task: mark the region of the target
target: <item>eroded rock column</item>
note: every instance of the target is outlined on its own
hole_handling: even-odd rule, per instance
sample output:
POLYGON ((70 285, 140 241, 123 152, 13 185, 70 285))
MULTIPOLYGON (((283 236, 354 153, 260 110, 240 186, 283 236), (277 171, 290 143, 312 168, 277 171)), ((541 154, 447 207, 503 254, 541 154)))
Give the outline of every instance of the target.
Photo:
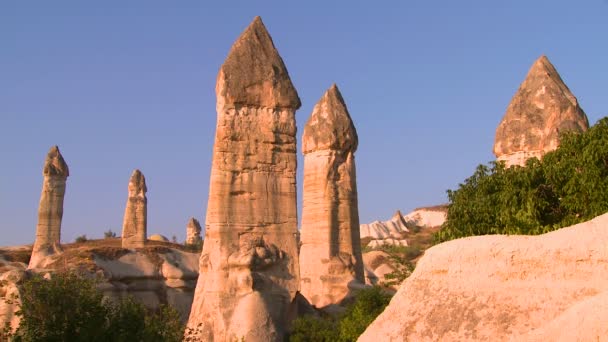
POLYGON ((281 341, 287 324, 288 313, 300 285, 297 242, 296 177, 296 137, 295 110, 300 107, 300 101, 286 68, 260 18, 256 17, 234 44, 219 72, 216 85, 217 105, 217 123, 207 212, 205 241, 200 262, 200 272, 188 326, 194 330, 193 336, 205 341, 281 341))
POLYGON ((586 131, 589 126, 587 117, 579 105, 576 98, 565 84, 556 69, 544 54, 533 65, 511 101, 502 120, 497 128, 495 137, 494 152, 498 161, 505 161, 506 166, 517 165, 524 165, 527 160, 533 157, 540 158, 547 152, 554 150, 559 146, 559 134, 566 131, 581 132, 586 131))
POLYGON ((352 288, 364 284, 364 278, 360 239, 355 163, 354 155, 358 142, 357 134, 343 99, 337 87, 333 85, 315 106, 303 132, 304 172, 303 205, 301 235, 302 245, 300 255, 301 292, 315 307, 322 307, 332 304, 338 304, 347 296, 352 288))
POLYGON ((66 181, 69 174, 68 166, 60 152, 58 146, 53 146, 48 152, 43 169, 43 183, 38 212, 38 221, 36 233, 36 239, 33 247, 32 256, 29 264, 29 268, 35 268, 40 266, 43 259, 48 256, 60 251, 61 223, 62 222, 64 197, 66 186, 66 181))
POLYGON ((199 221, 193 217, 189 220, 189 221, 187 225, 186 244, 188 244, 192 245, 200 243, 202 239, 201 236, 201 227, 199 221))
POLYGON ((123 223, 122 238, 122 248, 143 248, 147 237, 147 200, 146 195, 147 189, 144 175, 137 169, 135 169, 131 176, 128 187, 128 197, 126 205, 123 223))

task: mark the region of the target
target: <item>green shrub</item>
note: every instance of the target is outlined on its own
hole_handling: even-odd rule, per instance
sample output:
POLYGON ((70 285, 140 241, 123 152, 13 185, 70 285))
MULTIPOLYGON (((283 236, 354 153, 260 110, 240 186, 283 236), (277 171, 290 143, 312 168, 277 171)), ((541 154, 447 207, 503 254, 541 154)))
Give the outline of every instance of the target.
POLYGON ((117 236, 115 232, 113 232, 110 228, 108 231, 104 232, 104 238, 115 238, 117 236))
POLYGON ((353 303, 347 306, 345 313, 335 318, 329 316, 325 317, 320 317, 306 316, 296 319, 293 324, 293 331, 289 337, 289 341, 294 342, 348 342, 355 341, 364 331, 367 327, 384 309, 389 303, 391 296, 385 292, 379 287, 373 287, 359 291, 353 303))
POLYGON ((88 239, 86 235, 82 235, 77 237, 76 236, 75 242, 78 243, 84 243, 84 242, 88 241, 88 239))
POLYGON ((435 236, 437 242, 474 235, 497 234, 539 234, 591 219, 608 211, 608 118, 603 118, 598 123, 582 134, 568 133, 560 136, 560 147, 544 156, 542 162, 535 158, 528 160, 524 168, 518 166, 506 168, 503 163, 492 162, 488 165, 479 165, 473 175, 460 184, 457 190, 448 190, 449 205, 447 219, 442 228, 435 236))
POLYGON ((49 281, 38 274, 24 281, 21 296, 21 308, 17 314, 21 316, 21 323, 17 330, 8 337, 13 341, 25 341, 30 342, 45 341, 181 341, 183 330, 178 313, 173 309, 163 306, 157 313, 150 312, 140 303, 129 298, 115 303, 105 299, 97 287, 97 281, 79 276, 75 273, 54 273, 49 281))

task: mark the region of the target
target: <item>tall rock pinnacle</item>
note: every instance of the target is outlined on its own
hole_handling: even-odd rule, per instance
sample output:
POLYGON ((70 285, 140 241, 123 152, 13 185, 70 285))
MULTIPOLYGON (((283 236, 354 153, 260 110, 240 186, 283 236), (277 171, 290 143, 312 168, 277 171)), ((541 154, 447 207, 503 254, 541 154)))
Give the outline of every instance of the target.
POLYGON ((147 201, 146 194, 147 190, 145 178, 141 171, 137 169, 132 173, 128 186, 128 197, 126 205, 123 223, 122 238, 122 248, 143 248, 147 237, 147 201))
POLYGON ((188 324, 197 338, 207 341, 230 341, 243 339, 247 341, 282 341, 290 310, 299 287, 299 271, 297 237, 296 182, 296 137, 295 110, 301 105, 298 95, 289 78, 286 68, 260 18, 256 17, 234 44, 219 72, 216 88, 217 102, 217 123, 206 222, 206 235, 200 262, 199 278, 188 324))
POLYGON ((533 65, 511 101, 501 122, 497 128, 494 147, 494 153, 499 161, 505 161, 507 166, 516 165, 524 165, 527 159, 534 157, 541 158, 544 154, 557 148, 559 144, 559 134, 566 131, 583 132, 589 128, 588 120, 584 112, 580 107, 576 98, 564 83, 554 66, 550 62, 543 54, 533 65))
POLYGON ((304 167, 303 209, 302 217, 300 262, 301 282, 301 293, 317 308, 339 303, 348 296, 354 286, 362 286, 364 282, 363 266, 360 242, 355 160, 354 155, 358 142, 357 134, 343 99, 337 87, 333 85, 315 106, 312 114, 305 127, 303 135, 304 167))
POLYGON ((29 265, 29 268, 35 268, 40 266, 45 257, 60 251, 61 224, 63 215, 63 205, 66 186, 66 181, 69 174, 68 166, 60 152, 58 146, 53 146, 48 152, 43 169, 43 183, 38 212, 38 221, 35 241, 29 265))

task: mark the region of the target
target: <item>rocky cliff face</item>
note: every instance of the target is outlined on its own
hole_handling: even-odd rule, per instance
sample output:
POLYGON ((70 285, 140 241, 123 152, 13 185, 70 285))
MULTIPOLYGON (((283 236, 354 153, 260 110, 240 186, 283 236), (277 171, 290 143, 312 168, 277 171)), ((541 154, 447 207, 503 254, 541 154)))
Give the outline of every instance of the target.
POLYGON ((136 169, 132 174, 128 186, 128 198, 126 203, 122 233, 122 244, 123 248, 140 248, 144 246, 147 236, 147 199, 146 195, 147 189, 145 178, 141 171, 136 169))
POLYGON ((47 268, 26 269, 27 258, 32 251, 28 246, 18 247, 0 248, 0 327, 7 322, 13 327, 18 326, 19 320, 15 313, 18 308, 21 281, 31 273, 52 274, 57 271, 73 270, 86 273, 93 277, 99 276, 102 280, 98 288, 109 298, 120 298, 132 295, 151 309, 157 309, 161 303, 173 306, 180 314, 182 320, 186 322, 190 311, 198 274, 199 253, 186 252, 176 245, 170 243, 152 242, 147 246, 136 251, 122 248, 120 239, 104 239, 64 245, 61 252, 46 257, 41 261, 47 268), (18 295, 16 301, 10 301, 12 294, 18 295))
POLYGON ((554 66, 550 62, 546 56, 541 56, 532 66, 525 79, 512 99, 503 118, 496 131, 494 153, 499 161, 505 161, 506 165, 524 165, 526 160, 533 157, 541 158, 544 154, 557 148, 559 144, 559 134, 566 131, 581 132, 587 130, 589 126, 587 117, 580 107, 576 98, 564 83, 554 66))
POLYGON ((287 324, 288 313, 299 287, 296 196, 296 138, 295 110, 300 107, 300 100, 291 82, 286 68, 260 18, 256 17, 234 44, 219 72, 216 85, 217 105, 217 122, 206 223, 205 241, 200 261, 200 275, 188 325, 197 331, 198 338, 208 341, 228 341, 244 339, 248 341, 281 341, 287 324))
POLYGON ((387 308, 367 329, 358 341, 457 341, 480 340, 505 341, 595 341, 608 337, 608 327, 605 323, 608 305, 608 213, 590 221, 539 236, 504 236, 492 235, 460 239, 437 245, 426 251, 412 275, 406 279, 387 308))
POLYGON ((354 155, 358 142, 356 131, 343 99, 335 83, 323 96, 316 105, 304 129, 303 138, 304 168, 303 207, 302 217, 300 261, 301 283, 301 292, 315 307, 323 307, 333 304, 338 304, 350 294, 353 287, 362 286, 364 282, 363 264, 360 245, 358 208, 355 161, 354 155))
POLYGON ((46 256, 51 255, 60 251, 61 224, 63 215, 63 205, 66 186, 66 181, 69 174, 68 166, 60 152, 58 146, 53 146, 48 152, 43 169, 43 183, 38 212, 38 221, 36 233, 36 239, 34 244, 32 257, 30 261, 29 267, 34 268, 44 266, 41 262, 46 256))

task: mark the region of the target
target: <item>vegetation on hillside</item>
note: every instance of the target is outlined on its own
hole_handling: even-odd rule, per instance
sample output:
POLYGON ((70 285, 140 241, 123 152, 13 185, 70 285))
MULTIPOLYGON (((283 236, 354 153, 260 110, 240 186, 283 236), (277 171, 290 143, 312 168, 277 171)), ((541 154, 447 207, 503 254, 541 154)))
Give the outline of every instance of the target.
POLYGON ((41 341, 181 341, 184 331, 177 311, 165 305, 156 312, 150 312, 140 303, 128 298, 115 302, 104 298, 102 293, 97 289, 95 280, 82 277, 73 272, 53 274, 48 280, 39 275, 34 275, 22 283, 21 304, 18 314, 22 319, 17 331, 11 333, 8 327, 0 334, 0 340, 32 342, 41 341))
POLYGON ((347 342, 356 341, 359 336, 364 332, 367 327, 384 309, 390 301, 391 295, 387 293, 379 287, 372 287, 360 291, 352 304, 348 305, 345 312, 337 317, 326 316, 322 317, 306 316, 301 317, 295 320, 293 324, 293 331, 289 338, 289 342, 347 342))
POLYGON ((492 162, 488 165, 479 165, 473 175, 460 184, 457 190, 448 190, 449 205, 447 219, 442 228, 435 236, 436 241, 440 242, 467 236, 491 234, 540 234, 577 223, 585 221, 608 211, 608 117, 601 119, 598 123, 582 134, 568 133, 561 135, 560 148, 546 154, 541 161, 535 158, 528 160, 524 168, 517 166, 506 169, 502 162, 492 162))

